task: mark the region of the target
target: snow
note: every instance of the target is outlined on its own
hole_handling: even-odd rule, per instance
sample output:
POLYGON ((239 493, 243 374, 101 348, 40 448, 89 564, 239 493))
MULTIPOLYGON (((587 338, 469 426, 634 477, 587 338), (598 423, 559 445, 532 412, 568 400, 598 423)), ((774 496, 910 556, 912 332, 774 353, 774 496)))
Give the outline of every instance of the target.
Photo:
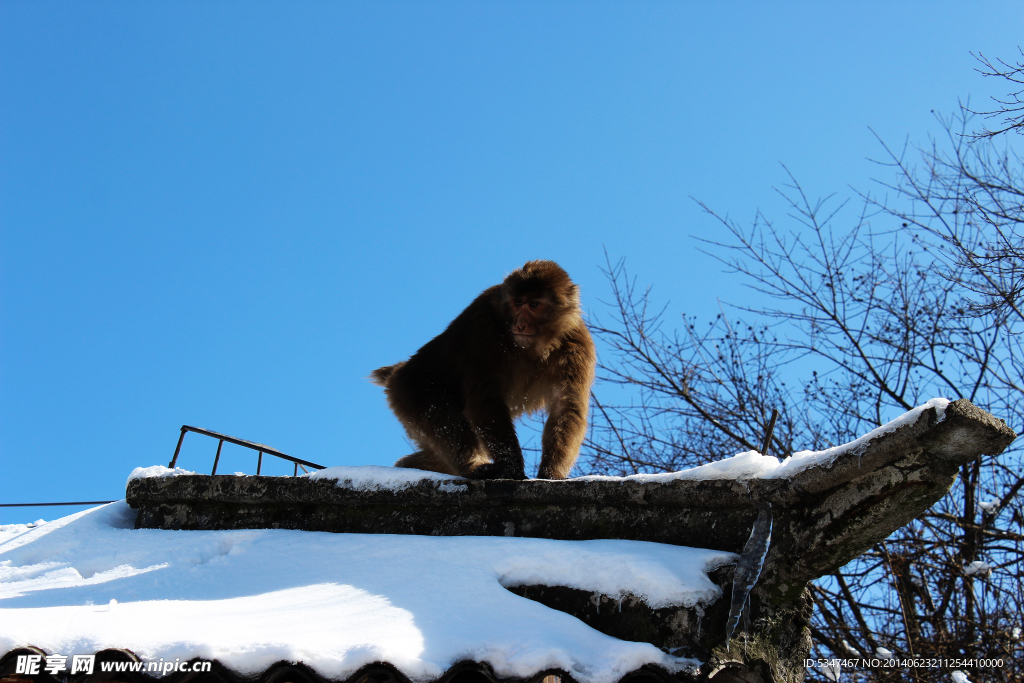
POLYGON ((827 662, 824 665, 821 669, 822 674, 827 680, 837 682, 841 680, 842 670, 840 660, 835 659, 827 662))
POLYGON ((811 467, 830 467, 841 454, 862 452, 870 441, 906 425, 915 423, 924 411, 935 408, 940 422, 944 419, 944 412, 950 401, 944 398, 933 398, 926 403, 911 410, 851 442, 820 451, 798 451, 782 461, 773 456, 765 456, 755 451, 747 451, 725 459, 678 472, 653 474, 636 474, 625 477, 593 476, 581 477, 575 480, 605 481, 624 480, 665 483, 675 480, 736 480, 789 478, 811 467))
POLYGON ((435 480, 439 482, 438 489, 450 492, 464 491, 469 488, 465 485, 459 485, 458 481, 467 481, 460 476, 404 468, 376 466, 358 466, 354 467, 336 466, 310 473, 302 476, 315 480, 323 479, 336 480, 338 486, 358 490, 401 490, 425 480, 435 480))
POLYGON ((5 542, 26 533, 34 528, 45 524, 45 521, 40 519, 33 523, 27 524, 18 524, 0 525, 0 547, 5 542))
POLYGON ((988 576, 991 572, 992 568, 986 561, 976 560, 964 566, 963 570, 965 575, 968 576, 978 575, 982 577, 988 576))
POLYGON ((133 470, 129 476, 127 482, 130 482, 135 479, 158 477, 167 477, 187 475, 193 475, 197 473, 177 467, 172 469, 164 466, 155 465, 148 467, 138 467, 133 470))
POLYGON ((625 540, 566 541, 496 537, 442 537, 340 534, 286 530, 178 531, 133 528, 135 513, 122 501, 71 515, 32 529, 25 525, 0 526, 0 652, 30 645, 64 655, 93 653, 104 648, 129 648, 144 660, 215 659, 243 674, 256 674, 279 660, 302 661, 327 678, 344 678, 369 662, 389 661, 416 682, 436 678, 458 661, 469 659, 488 664, 502 677, 526 677, 547 669, 563 669, 583 683, 611 683, 647 663, 678 671, 697 665, 695 661, 673 657, 646 643, 622 641, 593 630, 575 618, 509 592, 504 587, 527 584, 560 585, 601 592, 612 597, 634 594, 653 607, 707 604, 721 595, 706 573, 737 558, 731 553, 625 540))
POLYGON ((978 504, 984 513, 991 514, 995 513, 999 508, 999 501, 983 501, 978 504))
MULTIPOLYGON (((458 482, 467 480, 459 476, 412 469, 377 466, 335 466, 309 473, 299 476, 313 480, 335 480, 339 487, 357 490, 401 490, 425 480, 437 481, 438 489, 450 493, 467 491, 469 487, 458 482)), ((179 468, 170 469, 165 466, 136 467, 129 476, 128 481, 141 478, 192 475, 197 473, 179 468)), ((237 471, 235 476, 249 476, 237 471)))

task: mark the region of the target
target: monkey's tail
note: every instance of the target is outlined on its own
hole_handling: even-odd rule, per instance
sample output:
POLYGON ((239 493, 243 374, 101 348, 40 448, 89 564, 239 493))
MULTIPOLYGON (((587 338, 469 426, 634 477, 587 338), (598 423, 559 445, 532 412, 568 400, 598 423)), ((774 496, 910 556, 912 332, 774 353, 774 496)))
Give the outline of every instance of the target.
POLYGON ((370 379, 373 383, 383 387, 387 387, 388 381, 395 371, 406 363, 402 362, 396 364, 379 368, 373 371, 370 376, 370 379))

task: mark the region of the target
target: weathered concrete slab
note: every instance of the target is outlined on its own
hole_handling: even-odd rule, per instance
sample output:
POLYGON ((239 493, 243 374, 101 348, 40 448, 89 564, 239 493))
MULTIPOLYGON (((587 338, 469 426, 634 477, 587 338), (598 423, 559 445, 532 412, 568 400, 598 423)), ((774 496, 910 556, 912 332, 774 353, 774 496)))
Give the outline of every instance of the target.
POLYGON ((927 509, 948 491, 960 466, 984 454, 1000 453, 1016 436, 1004 423, 962 399, 948 405, 944 421, 939 422, 934 409, 925 410, 918 420, 837 457, 830 467, 811 467, 790 479, 637 481, 632 479, 543 481, 428 479, 402 489, 366 490, 341 482, 294 477, 213 476, 193 475, 132 480, 127 489, 127 502, 138 511, 137 528, 196 529, 280 528, 353 533, 519 536, 576 540, 602 538, 632 539, 739 552, 747 539, 759 502, 772 503, 775 521, 771 555, 788 558, 779 574, 797 585, 838 568, 927 509))

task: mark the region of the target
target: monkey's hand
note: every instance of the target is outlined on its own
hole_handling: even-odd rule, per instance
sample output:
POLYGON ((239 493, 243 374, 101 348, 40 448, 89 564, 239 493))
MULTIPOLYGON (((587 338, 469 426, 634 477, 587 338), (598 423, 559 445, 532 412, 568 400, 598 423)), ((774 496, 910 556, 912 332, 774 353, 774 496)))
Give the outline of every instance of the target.
POLYGON ((471 479, 506 479, 523 480, 527 479, 523 463, 516 464, 505 462, 494 462, 481 465, 475 468, 469 476, 471 479))

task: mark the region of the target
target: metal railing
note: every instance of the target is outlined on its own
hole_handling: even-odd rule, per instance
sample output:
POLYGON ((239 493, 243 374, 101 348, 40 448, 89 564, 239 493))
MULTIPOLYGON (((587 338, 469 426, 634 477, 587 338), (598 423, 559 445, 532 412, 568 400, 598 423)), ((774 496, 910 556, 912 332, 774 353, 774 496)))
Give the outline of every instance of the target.
POLYGON ((325 466, 290 456, 268 446, 237 438, 227 435, 183 424, 173 457, 169 465, 170 470, 175 467, 186 432, 193 432, 214 438, 219 440, 211 476, 216 474, 224 441, 258 451, 259 455, 257 470, 257 477, 261 472, 263 457, 265 453, 294 463, 294 469, 293 476, 297 476, 299 467, 302 466, 305 473, 307 467, 315 469, 325 469, 325 466))

